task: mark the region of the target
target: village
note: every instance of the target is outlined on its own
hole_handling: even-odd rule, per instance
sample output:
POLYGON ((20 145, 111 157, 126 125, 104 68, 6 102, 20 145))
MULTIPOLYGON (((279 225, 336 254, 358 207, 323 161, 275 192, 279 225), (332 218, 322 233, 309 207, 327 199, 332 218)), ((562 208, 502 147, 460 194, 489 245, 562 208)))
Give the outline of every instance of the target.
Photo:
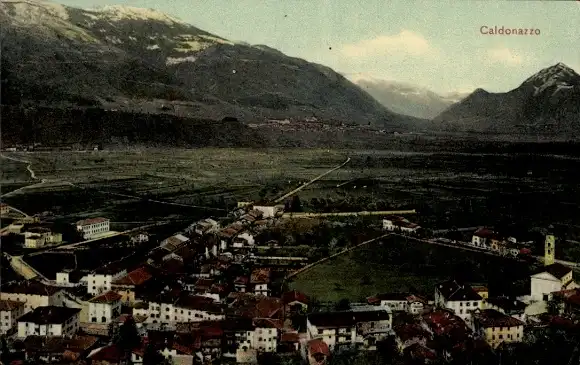
MULTIPOLYGON (((287 288, 288 279, 315 266, 325 258, 313 262, 305 257, 271 256, 260 254, 259 248, 281 246, 278 241, 258 242, 258 238, 287 216, 283 205, 240 202, 227 221, 208 218, 192 223, 182 230, 156 240, 147 227, 129 232, 111 232, 109 219, 98 217, 81 220, 73 225, 80 238, 78 243, 62 242, 62 234, 42 225, 39 216, 16 219, 3 229, 3 237, 21 235, 23 247, 39 250, 35 255, 13 256, 4 248, 2 253, 21 278, 1 281, 0 306, 3 363, 148 364, 271 363, 273 357, 313 365, 330 363, 332 358, 350 350, 362 352, 384 352, 386 346, 403 362, 421 363, 463 361, 476 353, 490 355, 524 341, 533 332, 548 327, 577 328, 574 316, 580 305, 580 290, 573 277, 573 268, 555 259, 556 237, 550 233, 546 234, 542 269, 530 276, 529 296, 491 296, 485 285, 474 285, 451 277, 432 288, 432 294, 405 292, 380 292, 361 302, 338 303, 334 308, 323 307, 307 294, 287 288), (102 262, 93 255, 94 268, 70 268, 51 260, 49 254, 86 248, 90 255, 92 245, 122 237, 131 244, 125 257, 102 262)), ((430 244, 480 251, 521 260, 532 258, 528 245, 484 227, 474 229, 470 243, 426 236, 423 229, 402 215, 381 216, 381 231, 377 237, 361 244, 374 244, 385 236, 396 235, 430 244)), ((3 203, 2 217, 13 217, 17 210, 3 203)))

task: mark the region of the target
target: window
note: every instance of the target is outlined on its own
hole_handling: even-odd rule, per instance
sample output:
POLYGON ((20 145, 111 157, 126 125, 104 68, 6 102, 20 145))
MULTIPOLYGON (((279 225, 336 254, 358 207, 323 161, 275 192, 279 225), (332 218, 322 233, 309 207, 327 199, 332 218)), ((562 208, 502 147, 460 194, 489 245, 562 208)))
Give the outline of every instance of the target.
POLYGON ((473 302, 473 306, 477 306, 477 302, 473 302))
POLYGON ((495 335, 492 335, 492 340, 495 340, 495 335))
POLYGON ((106 322, 106 317, 103 316, 101 319, 101 322, 104 322, 102 323, 106 322))
POLYGON ((96 317, 92 317, 91 322, 97 322, 97 318, 96 317))
POLYGON ((166 319, 169 320, 170 316, 168 315, 166 315, 166 319))
POLYGON ((467 301, 466 306, 469 307, 471 303, 469 301, 468 303, 467 301))
POLYGON ((503 335, 501 333, 498 337, 499 339, 503 339, 503 335))
POLYGON ((463 306, 463 302, 458 303, 460 304, 460 308, 461 307, 463 306))

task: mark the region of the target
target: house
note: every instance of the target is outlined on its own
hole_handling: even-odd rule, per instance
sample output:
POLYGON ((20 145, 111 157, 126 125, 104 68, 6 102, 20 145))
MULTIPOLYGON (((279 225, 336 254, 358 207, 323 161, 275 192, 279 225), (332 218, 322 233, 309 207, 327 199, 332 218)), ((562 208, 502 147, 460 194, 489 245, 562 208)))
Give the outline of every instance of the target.
POLYGON ((479 309, 483 309, 483 299, 479 294, 474 291, 472 287, 467 284, 454 280, 448 280, 448 281, 437 284, 435 290, 435 305, 440 308, 449 309, 463 320, 471 327, 472 323, 472 315, 474 310, 479 309))
POLYGON ((377 338, 376 334, 384 334, 390 332, 392 325, 392 317, 390 312, 386 308, 382 308, 375 310, 369 310, 365 309, 356 311, 320 312, 310 314, 307 318, 307 340, 320 339, 327 343, 331 351, 335 351, 337 348, 350 347, 371 347, 375 345, 377 338))
POLYGON ((149 241, 149 235, 145 233, 141 232, 142 233, 138 233, 131 236, 130 241, 134 244, 136 244, 145 243, 149 241))
POLYGON ((252 271, 250 279, 250 283, 252 290, 255 294, 260 295, 268 296, 270 291, 269 285, 271 278, 271 271, 267 268, 259 268, 252 271))
POLYGON ((486 228, 480 228, 476 231, 475 231, 472 237, 471 244, 476 247, 480 248, 487 249, 489 248, 491 244, 491 240, 494 236, 496 234, 493 230, 486 228))
POLYGON ((219 228, 219 223, 212 219, 208 218, 200 221, 195 225, 194 232, 199 235, 205 235, 211 233, 215 231, 219 228))
POLYGON ((475 332, 481 335, 492 348, 495 348, 503 342, 522 342, 523 340, 524 323, 522 321, 493 309, 485 309, 475 315, 474 324, 475 332))
POLYGON ((283 210, 283 206, 279 205, 255 205, 254 207, 253 205, 253 210, 257 210, 261 212, 263 218, 270 218, 275 217, 278 213, 279 212, 283 210))
POLYGON ((485 309, 491 309, 496 310, 499 312, 515 318, 523 322, 526 322, 526 316, 525 312, 527 305, 523 302, 516 299, 512 299, 507 297, 493 297, 487 299, 484 305, 485 309))
POLYGON ((89 317, 91 323, 109 323, 120 315, 121 311, 121 302, 122 296, 113 291, 109 291, 102 294, 89 300, 89 317))
POLYGON ((482 285, 473 285, 472 288, 475 292, 481 296, 484 302, 489 296, 489 290, 486 286, 482 285))
POLYGON ((270 297, 250 293, 232 292, 226 299, 229 303, 228 314, 236 316, 251 318, 260 318, 283 319, 284 314, 283 313, 284 304, 280 298, 270 297))
POLYGON ((442 339, 446 342, 452 344, 458 344, 464 342, 471 337, 472 332, 463 319, 453 313, 452 311, 440 309, 423 315, 422 317, 422 321, 434 336, 434 339, 442 339))
POLYGON ((421 228, 418 224, 412 223, 404 217, 396 216, 388 216, 383 219, 383 229, 389 231, 394 231, 404 233, 417 233, 420 228, 421 228))
POLYGON ((579 287, 574 289, 560 291, 551 293, 550 297, 549 299, 553 301, 553 303, 558 305, 558 310, 561 314, 576 315, 580 314, 580 291, 579 287))
POLYGON ((77 231, 81 233, 84 239, 92 239, 110 231, 110 220, 102 217, 93 218, 77 221, 76 224, 77 231))
POLYGON ((254 332, 252 348, 257 350, 260 352, 276 352, 278 347, 280 332, 283 327, 282 321, 281 320, 266 318, 254 318, 253 323, 255 328, 254 332))
POLYGON ((98 269, 88 275, 87 276, 87 293, 95 295, 104 292, 112 290, 112 285, 113 281, 127 274, 127 270, 123 268, 121 262, 116 262, 103 267, 98 269))
POLYGON ((18 319, 18 338, 24 338, 32 335, 49 336, 72 336, 79 330, 79 313, 81 310, 77 308, 71 308, 52 306, 47 306, 43 307, 38 307, 32 311, 25 314, 18 319))
POLYGON ((573 270, 567 266, 557 263, 552 264, 544 267, 538 272, 532 275, 531 276, 531 301, 547 301, 550 293, 575 288, 577 286, 573 279, 573 270))
POLYGON ((26 358, 36 364, 45 363, 74 363, 89 354, 90 350, 94 348, 98 341, 98 337, 88 336, 75 336, 71 338, 65 337, 48 337, 35 335, 26 337, 23 341, 23 345, 26 353, 26 358))
POLYGON ((235 248, 246 248, 253 247, 255 243, 255 240, 252 234, 248 232, 243 232, 239 234, 233 239, 232 243, 232 247, 235 248))
POLYGON ((296 353, 300 348, 300 334, 296 331, 281 332, 279 344, 277 351, 279 353, 296 353))
POLYGON ((190 239, 181 234, 177 234, 166 239, 161 243, 160 247, 161 247, 170 252, 172 252, 185 245, 190 241, 190 239))
POLYGON ((39 248, 43 247, 51 241, 50 237, 52 236, 50 229, 42 227, 33 227, 28 229, 28 230, 24 232, 24 242, 25 242, 24 246, 27 248, 39 248))
POLYGON ((87 277, 86 273, 79 270, 66 269, 61 272, 56 272, 56 286, 67 287, 82 285, 83 281, 85 286, 86 286, 87 277))
POLYGON ((25 302, 24 313, 26 313, 38 307, 49 306, 63 306, 64 294, 62 288, 46 285, 37 281, 25 281, 17 283, 11 283, 2 285, 0 295, 0 300, 7 300, 25 302))
POLYGON ((141 287, 147 282, 153 278, 152 272, 145 267, 141 267, 137 269, 130 272, 125 275, 118 278, 112 281, 111 288, 116 292, 121 295, 121 301, 126 304, 131 304, 135 302, 135 293, 136 289, 141 287))
POLYGON ((4 335, 10 332, 16 326, 17 322, 16 320, 24 314, 24 309, 25 305, 23 302, 8 300, 0 300, 0 335, 4 335))
POLYGON ((305 294, 300 292, 296 290, 293 290, 288 292, 283 293, 281 298, 285 307, 285 312, 286 316, 292 313, 297 313, 301 312, 305 313, 308 308, 309 300, 305 294))
POLYGON ((157 323, 172 324, 178 322, 198 322, 212 320, 220 320, 225 318, 224 312, 222 307, 213 301, 213 299, 202 296, 192 295, 182 295, 174 298, 169 294, 161 294, 158 298, 145 302, 136 303, 133 308, 133 316, 139 315, 147 317, 147 323, 157 323))
POLYGON ((320 339, 315 339, 307 342, 306 347, 307 348, 306 355, 309 365, 324 365, 327 363, 330 356, 330 349, 328 344, 324 340, 320 339))
POLYGON ((423 313, 424 308, 427 303, 425 299, 415 295, 407 293, 385 293, 367 298, 367 302, 372 305, 377 305, 390 308, 392 312, 401 311, 415 315, 423 313))
POLYGON ((9 205, 8 205, 4 203, 0 203, 0 214, 1 216, 5 216, 9 213, 10 209, 9 205))

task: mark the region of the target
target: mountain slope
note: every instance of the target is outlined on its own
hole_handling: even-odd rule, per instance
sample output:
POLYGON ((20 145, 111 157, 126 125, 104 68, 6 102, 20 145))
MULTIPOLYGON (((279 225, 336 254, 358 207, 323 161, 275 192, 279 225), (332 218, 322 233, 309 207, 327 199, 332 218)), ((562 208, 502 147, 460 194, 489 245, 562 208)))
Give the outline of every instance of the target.
POLYGON ((89 10, 72 8, 40 0, 2 0, 0 4, 0 20, 3 25, 2 66, 4 89, 2 102, 64 106, 96 106, 133 112, 168 113, 189 117, 217 119, 232 115, 244 121, 260 118, 313 117, 395 127, 412 125, 414 119, 391 112, 355 85, 329 68, 285 55, 266 46, 254 46, 232 42, 204 31, 154 10, 115 6, 89 10), (170 108, 167 101, 174 101, 170 108))
POLYGON ((573 70, 562 63, 558 63, 540 71, 526 80, 517 88, 505 93, 490 93, 482 89, 478 89, 462 101, 450 107, 435 118, 435 122, 447 129, 479 131, 491 131, 505 133, 543 133, 577 135, 580 131, 580 76, 573 70))
POLYGON ((355 75, 349 78, 353 82, 367 92, 383 105, 396 113, 413 116, 419 118, 431 119, 435 117, 451 105, 459 101, 469 94, 456 93, 444 96, 435 93, 430 90, 409 84, 358 76, 355 75))

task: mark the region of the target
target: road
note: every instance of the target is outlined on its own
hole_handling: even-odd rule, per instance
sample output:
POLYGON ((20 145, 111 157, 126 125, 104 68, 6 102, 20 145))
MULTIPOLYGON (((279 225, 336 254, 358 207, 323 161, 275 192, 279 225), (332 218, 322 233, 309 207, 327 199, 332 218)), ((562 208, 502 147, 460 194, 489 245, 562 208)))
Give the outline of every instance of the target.
POLYGON ((372 211, 350 212, 324 213, 307 213, 303 212, 293 213, 283 213, 281 218, 297 218, 320 217, 345 216, 360 216, 383 215, 408 214, 416 214, 416 212, 413 208, 413 210, 403 210, 381 211, 372 211))
POLYGON ((8 156, 0 153, 0 157, 10 160, 27 164, 27 169, 29 173, 32 180, 40 180, 40 182, 17 189, 5 194, 2 194, 1 197, 6 197, 24 190, 43 185, 48 181, 44 179, 39 179, 36 175, 35 171, 32 168, 32 162, 26 160, 8 156))
MULTIPOLYGON (((463 228, 458 228, 454 231, 461 232, 468 232, 472 231, 474 232, 480 228, 481 227, 465 227, 463 228)), ((434 230, 433 233, 435 235, 444 234, 455 230, 451 229, 442 229, 440 230, 434 230)))
POLYGON ((329 170, 322 174, 305 183, 299 187, 282 196, 275 200, 274 199, 274 203, 278 203, 298 192, 308 186, 327 175, 341 168, 347 164, 351 159, 349 156, 346 161, 338 166, 329 170))
POLYGON ((45 280, 47 279, 45 277, 31 266, 22 260, 22 256, 12 256, 6 253, 3 253, 10 261, 11 266, 16 273, 23 277, 27 280, 30 280, 39 277, 45 280))

